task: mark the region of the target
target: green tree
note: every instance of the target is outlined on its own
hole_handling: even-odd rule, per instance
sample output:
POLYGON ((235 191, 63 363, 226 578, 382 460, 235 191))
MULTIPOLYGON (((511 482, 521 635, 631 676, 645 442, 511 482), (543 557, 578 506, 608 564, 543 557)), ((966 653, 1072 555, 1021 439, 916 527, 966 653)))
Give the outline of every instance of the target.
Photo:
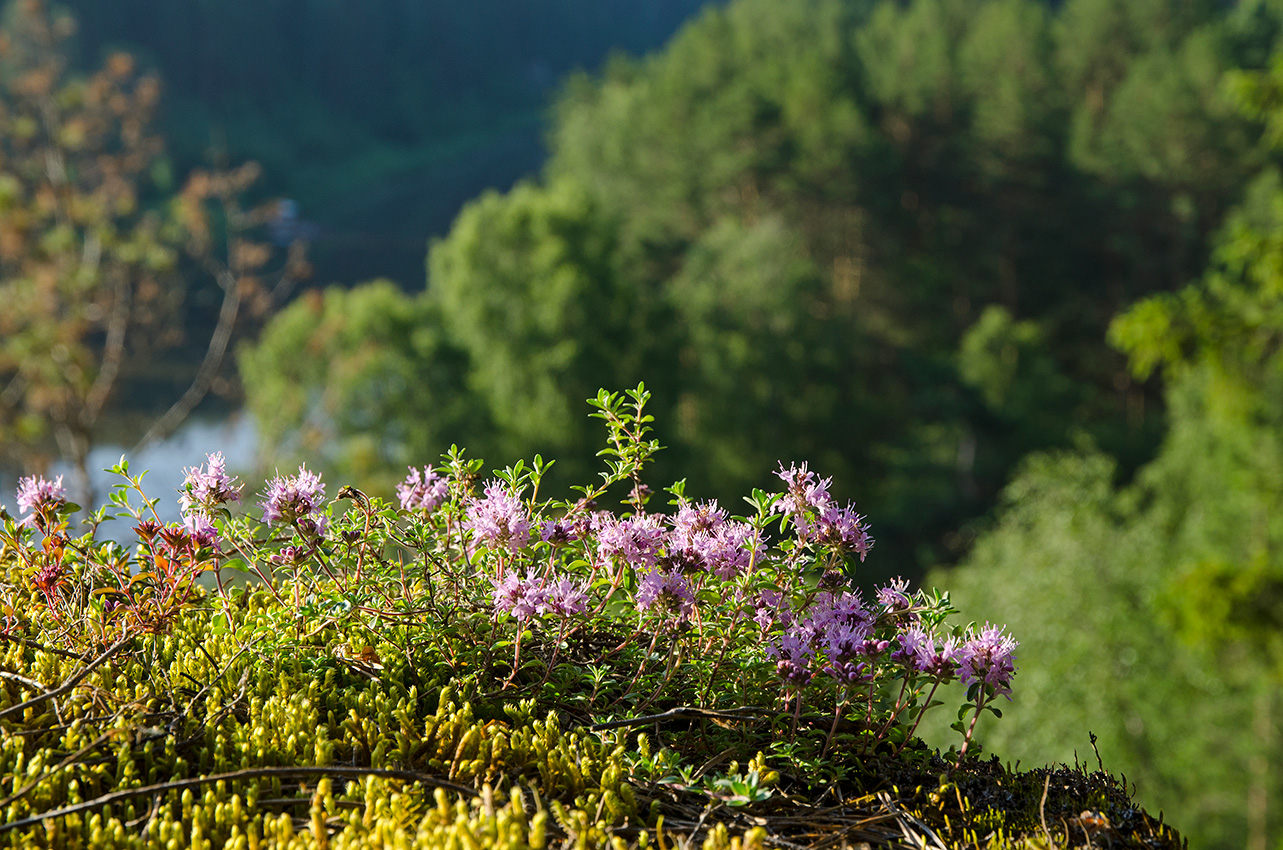
MULTIPOLYGON (((1188 642, 1171 620, 1169 604, 1184 551, 1148 503, 1176 494, 1146 486, 1117 490, 1117 464, 1096 450, 1031 457, 1005 492, 997 526, 981 536, 963 565, 928 580, 949 591, 954 604, 978 620, 1005 624, 1021 642, 1013 703, 1003 705, 1002 723, 982 724, 978 734, 988 750, 1025 764, 1066 763, 1097 767, 1089 732, 1095 735, 1105 766, 1135 782, 1140 804, 1167 817, 1194 845, 1212 848, 1244 847, 1249 831, 1249 809, 1259 798, 1277 799, 1282 746, 1261 706, 1277 705, 1266 667, 1237 647, 1214 655, 1188 642), (1263 756, 1268 770, 1255 770, 1263 756)), ((944 722, 927 737, 940 746, 948 743, 944 722)), ((1200 508, 1230 494, 1221 488, 1203 495, 1200 508)), ((1276 831, 1280 813, 1274 810, 1263 825, 1276 831)))
MULTIPOLYGON (((1019 0, 929 0, 900 4, 742 0, 707 11, 662 53, 640 62, 617 61, 600 80, 572 80, 557 109, 547 189, 524 187, 511 198, 516 208, 570 180, 584 189, 613 235, 615 258, 607 287, 664 306, 643 321, 657 396, 678 408, 673 449, 712 466, 704 478, 729 491, 757 482, 751 475, 787 454, 822 460, 841 478, 861 477, 866 507, 878 511, 889 539, 921 535, 924 514, 937 535, 989 503, 1020 453, 1009 446, 1012 411, 995 416, 960 371, 964 337, 991 303, 1038 323, 1052 371, 1082 388, 1049 393, 1056 406, 1025 409, 1023 448, 1066 440, 1063 420, 1076 418, 1110 448, 1133 450, 1153 437, 1139 417, 1139 389, 1116 389, 1129 380, 1124 361, 1099 345, 1108 318, 1134 293, 1179 286, 1192 270, 1185 253, 1247 175, 1251 143, 1242 120, 1216 113, 1189 138, 1182 162, 1214 162, 1216 171, 1180 178, 1145 172, 1147 197, 1169 209, 1145 220, 1131 214, 1133 187, 1087 170, 1072 146, 1071 121, 1093 81, 1061 77, 1056 63, 1087 25, 1092 9, 1065 9, 1063 25, 1043 5, 1019 0), (1207 193, 1209 214, 1179 245, 1154 240, 1151 227, 1182 228, 1176 196, 1192 183, 1207 193), (736 344, 751 355, 727 357, 736 344)), ((1229 19, 1210 7, 1185 8, 1173 0, 1127 18, 1131 29, 1172 17, 1170 41, 1178 47, 1203 32, 1190 83, 1150 108, 1156 135, 1198 111, 1216 73, 1233 63, 1229 19)), ((1149 45, 1123 40, 1106 49, 1124 76, 1148 55, 1149 45)), ((472 225, 443 241, 483 239, 487 258, 512 251, 494 226, 479 235, 472 225)), ((461 289, 444 269, 429 286, 461 289)), ((494 275, 485 290, 522 292, 494 275)), ((502 356, 475 345, 476 363, 502 356)), ((506 335, 489 326, 498 353, 506 335)))
MULTIPOLYGON (((1283 497, 1283 218, 1283 180, 1273 167, 1260 175, 1224 228, 1207 272, 1196 285, 1141 301, 1112 323, 1111 340, 1127 353, 1139 379, 1163 371, 1170 425, 1159 455, 1127 486, 1117 487, 1112 463, 1100 454, 1035 459, 1008 490, 1002 518, 957 572, 944 578, 959 601, 1027 636, 1024 657, 1037 660, 1037 672, 1025 679, 1021 705, 991 742, 1013 755, 1037 761, 1068 758, 1069 743, 1056 740, 1053 729, 1086 728, 1099 732, 1110 764, 1138 783, 1148 804, 1181 813, 1180 829, 1205 846, 1266 848, 1283 821, 1278 806, 1283 748, 1276 730, 1283 680, 1283 526, 1277 507, 1283 497)), ((1256 109, 1277 109, 1280 78, 1277 71, 1236 81, 1256 109)))
POLYGON ((592 442, 583 402, 600 387, 636 384, 649 346, 644 333, 649 312, 640 292, 622 285, 616 263, 616 236, 609 217, 577 183, 567 180, 540 187, 521 183, 506 196, 488 192, 463 209, 448 240, 434 243, 429 256, 429 299, 438 306, 451 340, 469 355, 468 384, 499 429, 506 452, 582 455, 586 459, 591 453, 583 450, 592 442))
POLYGON ((492 427, 466 388, 467 354, 449 344, 437 307, 421 295, 408 296, 388 281, 376 281, 348 290, 310 291, 277 314, 253 345, 242 345, 237 363, 259 435, 259 463, 283 468, 302 459, 321 464, 336 474, 391 495, 393 483, 403 478, 407 464, 434 464, 453 442, 485 457, 492 427))
POLYGON ((970 539, 962 525, 988 510, 1024 450, 1065 444, 1083 430, 1130 470, 1153 452, 1160 401, 1102 341, 1109 319, 1137 296, 1180 288, 1204 266, 1209 235, 1257 166, 1259 119, 1230 114, 1217 80, 1223 69, 1261 64, 1273 7, 1242 11, 1178 0, 1126 4, 1075 0, 1055 10, 1033 0, 915 0, 903 3, 740 0, 709 8, 654 57, 614 62, 599 78, 572 78, 557 104, 544 178, 476 201, 432 250, 428 288, 451 342, 468 353, 468 385, 482 399, 508 453, 590 454, 574 412, 596 386, 626 386, 643 378, 654 391, 668 457, 726 497, 765 483, 778 460, 807 459, 842 481, 855 482, 899 568, 957 556, 970 539), (1075 129, 1090 112, 1090 134, 1075 129))

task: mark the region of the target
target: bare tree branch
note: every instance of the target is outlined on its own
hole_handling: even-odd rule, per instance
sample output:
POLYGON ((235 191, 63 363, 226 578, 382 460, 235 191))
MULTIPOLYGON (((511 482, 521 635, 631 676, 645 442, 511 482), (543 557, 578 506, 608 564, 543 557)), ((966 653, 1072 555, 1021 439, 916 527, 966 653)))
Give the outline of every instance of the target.
POLYGON ((62 685, 39 696, 0 711, 0 719, 55 698, 74 689, 88 674, 111 658, 132 636, 122 638, 112 645, 97 658, 92 661, 75 674, 62 685))
POLYGON ((124 347, 131 306, 131 289, 129 281, 125 275, 116 273, 114 304, 108 325, 102 363, 88 394, 80 415, 81 425, 87 430, 92 429, 118 375, 121 363, 124 357, 124 347))
POLYGON ((197 374, 183 395, 148 430, 133 448, 133 454, 137 455, 149 446, 170 436, 205 396, 222 366, 240 304, 239 283, 229 269, 221 269, 218 275, 224 295, 218 321, 197 374))

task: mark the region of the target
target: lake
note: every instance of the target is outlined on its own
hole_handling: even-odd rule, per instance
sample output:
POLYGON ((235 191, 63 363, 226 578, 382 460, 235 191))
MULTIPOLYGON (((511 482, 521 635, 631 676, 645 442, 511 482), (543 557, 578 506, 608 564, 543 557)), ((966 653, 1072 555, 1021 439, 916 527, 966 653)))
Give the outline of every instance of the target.
MULTIPOLYGON (((253 469, 257 447, 256 431, 251 416, 235 411, 229 415, 214 417, 192 417, 171 437, 134 456, 121 445, 106 444, 95 447, 89 455, 89 467, 97 505, 106 504, 109 490, 124 479, 104 471, 119 462, 124 454, 133 474, 148 470, 142 484, 148 496, 159 499, 155 510, 165 522, 180 519, 178 492, 184 478, 184 469, 204 464, 208 453, 223 451, 230 472, 242 475, 243 505, 255 503, 263 482, 243 476, 246 471, 253 469)), ((132 522, 125 519, 105 523, 100 529, 100 537, 123 543, 132 537, 132 522)), ((15 494, 18 477, 10 471, 0 471, 0 502, 16 515, 15 494)), ((68 465, 56 462, 50 471, 53 476, 62 474, 70 478, 68 465)), ((130 502, 137 504, 141 501, 135 493, 130 502)))

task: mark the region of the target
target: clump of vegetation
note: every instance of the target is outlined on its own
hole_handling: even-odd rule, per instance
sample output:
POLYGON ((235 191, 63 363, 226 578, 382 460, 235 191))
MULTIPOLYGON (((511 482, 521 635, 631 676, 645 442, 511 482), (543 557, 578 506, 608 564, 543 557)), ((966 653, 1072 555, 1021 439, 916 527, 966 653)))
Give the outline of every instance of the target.
POLYGON ((400 508, 346 486, 328 502, 325 483, 308 469, 267 482, 258 521, 231 511, 245 491, 216 453, 188 473, 180 498, 184 522, 165 524, 124 461, 114 469, 124 480, 76 539, 60 481, 25 478, 2 533, 4 670, 0 672, 0 835, 61 845, 259 846, 262 841, 325 847, 413 840, 423 846, 640 846, 701 843, 707 847, 916 843, 1062 846, 1091 841, 1103 832, 1127 846, 1180 846, 1175 832, 1150 820, 1109 775, 1068 768, 1020 774, 978 757, 975 720, 1010 695, 1017 642, 1001 628, 948 625, 949 597, 891 582, 866 601, 851 585, 850 572, 874 544, 863 516, 829 496, 830 483, 803 465, 779 469, 782 493, 753 492, 745 516, 685 498, 683 481, 668 488, 670 512, 656 512, 641 473, 659 446, 649 435, 648 393, 641 387, 591 400, 609 432, 603 480, 568 499, 548 498, 540 489, 547 462, 516 463, 482 482, 480 462, 452 449, 443 468, 412 469, 398 491, 400 508), (944 753, 929 750, 914 734, 940 685, 956 679, 970 687, 955 724, 962 742, 944 753), (94 539, 104 521, 132 518, 138 542, 132 549, 94 539), (602 509, 608 494, 623 489, 619 511, 602 509))

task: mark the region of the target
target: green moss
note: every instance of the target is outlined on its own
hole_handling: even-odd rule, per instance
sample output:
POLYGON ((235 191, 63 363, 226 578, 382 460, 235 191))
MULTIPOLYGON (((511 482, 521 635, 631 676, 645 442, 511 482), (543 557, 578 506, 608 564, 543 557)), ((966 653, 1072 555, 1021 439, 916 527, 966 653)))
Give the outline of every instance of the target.
MULTIPOLYGON (((1104 774, 1069 768, 1015 773, 995 761, 971 763, 953 774, 939 757, 918 746, 896 759, 877 753, 859 759, 837 747, 812 777, 799 771, 821 762, 754 757, 772 733, 766 721, 722 726, 679 716, 644 727, 591 731, 580 720, 514 688, 504 690, 476 675, 424 675, 441 666, 432 649, 406 659, 403 648, 376 642, 366 663, 346 657, 342 636, 284 653, 267 642, 239 644, 235 634, 253 634, 256 621, 274 616, 270 598, 259 592, 232 608, 232 630, 214 625, 224 613, 198 607, 186 609, 167 634, 137 637, 67 694, 0 719, 0 787, 7 845, 71 847, 485 847, 604 846, 737 848, 767 846, 776 838, 803 845, 840 832, 852 843, 891 844, 909 835, 934 835, 947 846, 1046 847, 1082 844, 1106 830, 1116 846, 1179 847, 1178 835, 1133 807, 1125 788, 1104 774), (737 800, 709 778, 753 776, 756 800, 737 800), (222 774, 227 778, 170 788, 164 784, 222 774), (54 817, 48 813, 100 798, 102 803, 54 817), (288 774, 297 767, 327 768, 331 773, 288 774)), ((0 712, 39 695, 21 679, 53 685, 71 679, 82 661, 10 639, 0 649, 2 668, 16 676, 0 680, 0 712)))

